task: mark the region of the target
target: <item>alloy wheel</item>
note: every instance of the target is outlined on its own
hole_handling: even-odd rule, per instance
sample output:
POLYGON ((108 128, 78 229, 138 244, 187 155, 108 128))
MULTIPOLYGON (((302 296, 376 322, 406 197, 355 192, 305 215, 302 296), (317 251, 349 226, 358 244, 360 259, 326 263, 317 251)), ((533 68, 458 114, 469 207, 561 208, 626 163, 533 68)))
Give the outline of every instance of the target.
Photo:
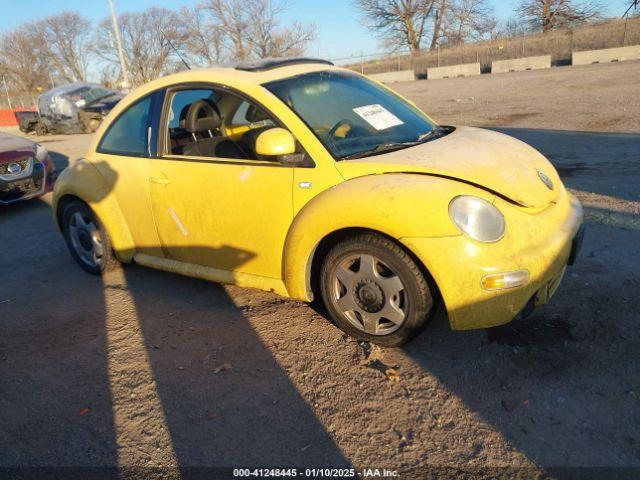
POLYGON ((103 258, 103 248, 102 239, 98 228, 92 219, 85 213, 77 211, 70 218, 68 224, 69 237, 72 245, 79 258, 90 267, 98 267, 102 264, 103 258))
POLYGON ((387 335, 399 329, 405 321, 409 310, 403 282, 397 274, 389 266, 373 255, 369 254, 349 255, 337 265, 332 278, 331 300, 335 307, 342 312, 352 325, 361 331, 371 335, 387 335))

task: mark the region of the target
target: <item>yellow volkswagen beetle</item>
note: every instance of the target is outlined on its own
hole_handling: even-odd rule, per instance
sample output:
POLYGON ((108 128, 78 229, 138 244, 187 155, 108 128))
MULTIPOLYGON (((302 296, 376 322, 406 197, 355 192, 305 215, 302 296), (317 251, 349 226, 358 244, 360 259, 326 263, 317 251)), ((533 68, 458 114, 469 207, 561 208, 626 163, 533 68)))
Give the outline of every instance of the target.
POLYGON ((132 92, 114 108, 99 129, 85 157, 64 171, 56 183, 53 202, 54 215, 74 258, 85 270, 99 275, 119 262, 130 262, 213 281, 263 289, 306 302, 321 298, 336 325, 355 337, 390 346, 401 345, 417 333, 433 313, 435 303, 443 301, 452 329, 484 328, 510 322, 516 315, 546 302, 557 289, 567 265, 573 263, 582 239, 582 210, 578 201, 566 191, 554 167, 537 150, 503 134, 475 128, 439 126, 410 102, 379 83, 325 61, 299 58, 270 60, 224 68, 183 72, 153 81, 132 92))

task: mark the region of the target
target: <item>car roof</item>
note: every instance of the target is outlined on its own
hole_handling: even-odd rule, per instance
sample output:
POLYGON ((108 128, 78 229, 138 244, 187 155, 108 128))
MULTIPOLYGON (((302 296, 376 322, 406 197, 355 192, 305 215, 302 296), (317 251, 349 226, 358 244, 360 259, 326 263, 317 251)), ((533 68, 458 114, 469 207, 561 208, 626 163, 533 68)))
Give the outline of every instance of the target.
POLYGON ((176 84, 194 82, 207 82, 218 83, 241 88, 246 84, 258 85, 277 80, 312 72, 330 70, 345 70, 334 65, 330 62, 311 59, 297 59, 293 62, 290 58, 288 61, 279 61, 276 65, 254 66, 250 64, 236 66, 226 66, 187 70, 159 78, 137 88, 129 96, 137 97, 154 90, 176 84))

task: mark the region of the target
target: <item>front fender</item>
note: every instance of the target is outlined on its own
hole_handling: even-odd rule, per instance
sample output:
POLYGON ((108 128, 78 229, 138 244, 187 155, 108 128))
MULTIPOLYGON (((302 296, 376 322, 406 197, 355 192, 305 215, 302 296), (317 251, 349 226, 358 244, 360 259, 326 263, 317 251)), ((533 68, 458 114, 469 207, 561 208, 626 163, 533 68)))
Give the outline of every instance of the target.
POLYGON ((62 171, 55 184, 52 200, 52 212, 59 227, 58 207, 62 198, 69 196, 76 197, 88 204, 100 220, 107 232, 116 255, 121 261, 130 262, 135 252, 135 247, 130 233, 119 206, 114 197, 110 195, 108 185, 96 167, 88 161, 81 159, 62 171))
POLYGON ((459 230, 452 223, 448 214, 448 206, 454 195, 471 194, 493 200, 491 194, 475 187, 450 179, 419 174, 394 173, 359 177, 339 184, 317 195, 297 214, 288 233, 284 251, 283 276, 290 297, 306 301, 313 300, 310 277, 314 252, 323 238, 332 233, 345 228, 361 228, 378 231, 396 239, 411 237, 429 238, 461 235, 459 230))

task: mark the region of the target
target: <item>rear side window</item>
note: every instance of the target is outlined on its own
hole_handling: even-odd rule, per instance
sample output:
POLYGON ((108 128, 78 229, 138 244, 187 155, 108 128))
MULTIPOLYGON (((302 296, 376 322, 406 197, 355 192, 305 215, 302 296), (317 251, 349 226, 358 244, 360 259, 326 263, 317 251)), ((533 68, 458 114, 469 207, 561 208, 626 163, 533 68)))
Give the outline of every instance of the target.
POLYGON ((111 125, 102 138, 98 148, 98 153, 144 157, 148 157, 148 130, 150 113, 152 102, 152 96, 147 96, 125 110, 111 125))

